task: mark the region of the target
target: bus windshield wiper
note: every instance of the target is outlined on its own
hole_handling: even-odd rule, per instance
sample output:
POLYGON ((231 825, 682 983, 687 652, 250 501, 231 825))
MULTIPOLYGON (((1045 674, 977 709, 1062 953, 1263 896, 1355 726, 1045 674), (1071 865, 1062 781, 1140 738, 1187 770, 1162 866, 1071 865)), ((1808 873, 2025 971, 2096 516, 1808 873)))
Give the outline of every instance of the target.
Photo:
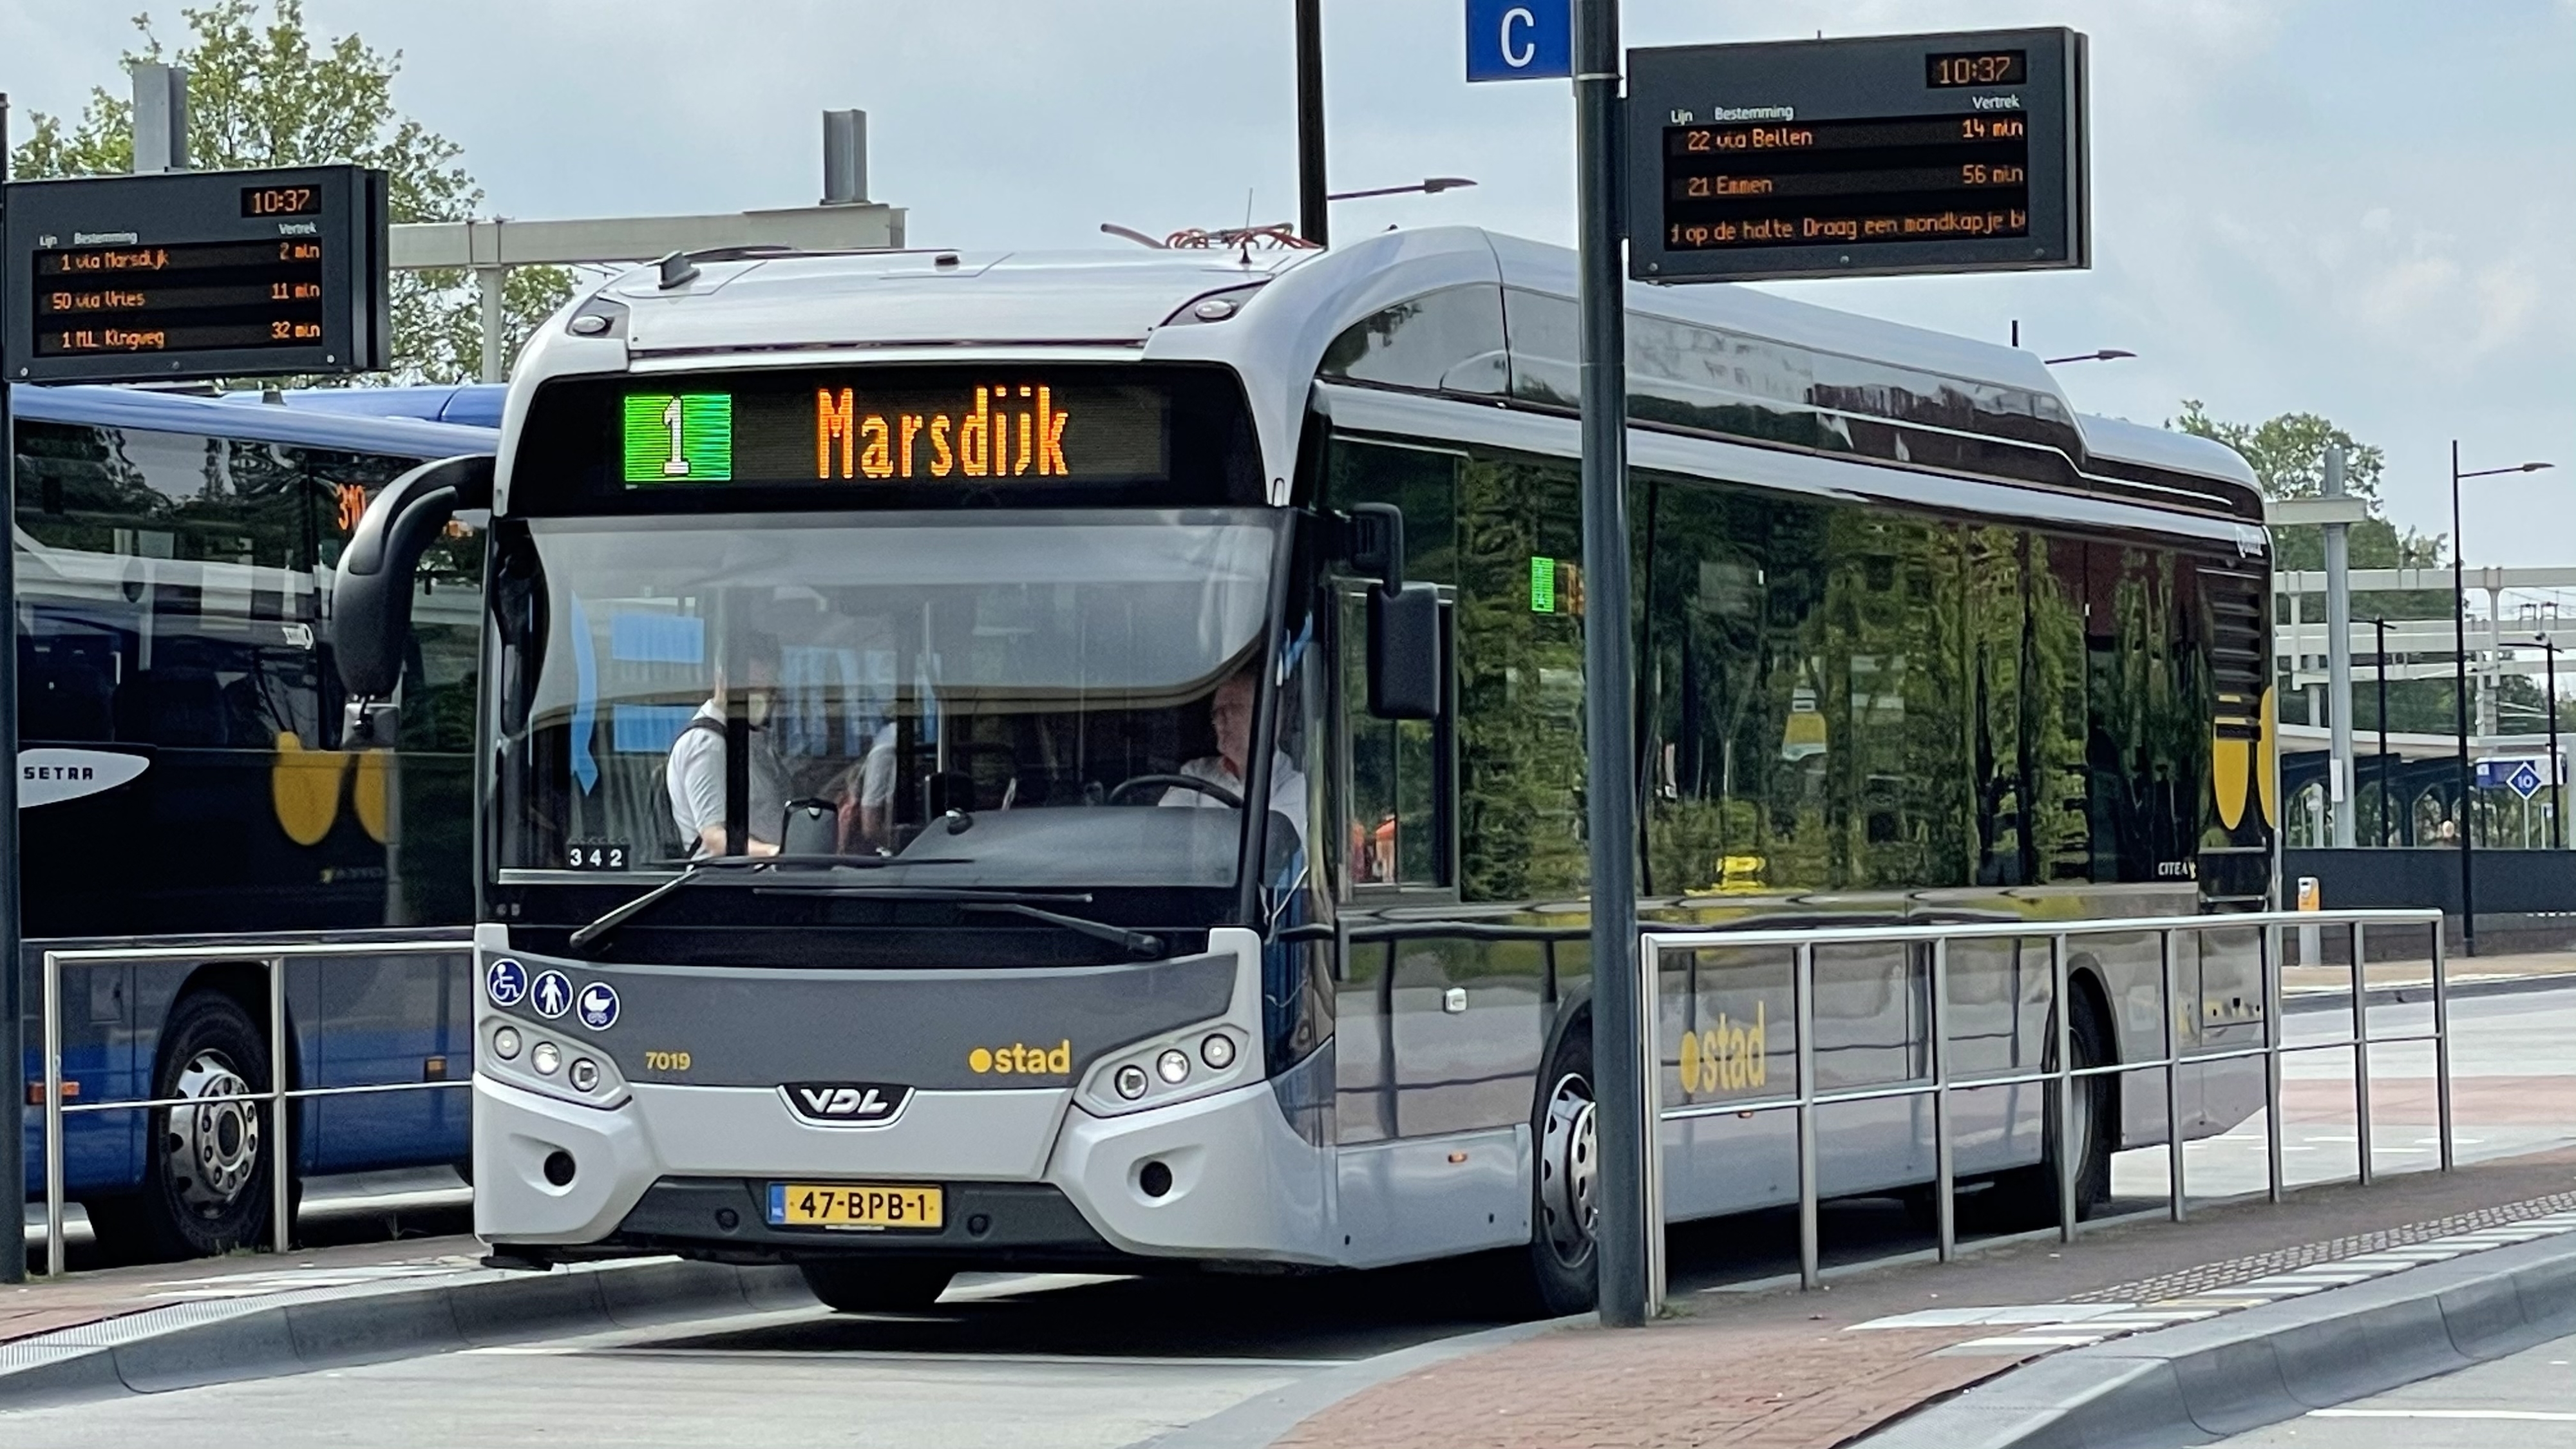
POLYGON ((1166 954, 1164 938, 1157 934, 1129 929, 1082 917, 1045 909, 1019 901, 1001 900, 971 900, 958 903, 960 912, 1012 914, 1052 925, 1119 946, 1138 959, 1158 958, 1166 954))
MULTIPOLYGON (((627 901, 573 932, 567 943, 574 949, 585 949, 686 885, 714 879, 707 871, 732 872, 779 866, 878 869, 896 865, 951 865, 972 863, 964 858, 908 858, 874 855, 823 854, 709 857, 687 860, 681 873, 627 901)), ((796 889, 831 889, 829 876, 802 877, 790 875, 781 880, 810 880, 796 889)))

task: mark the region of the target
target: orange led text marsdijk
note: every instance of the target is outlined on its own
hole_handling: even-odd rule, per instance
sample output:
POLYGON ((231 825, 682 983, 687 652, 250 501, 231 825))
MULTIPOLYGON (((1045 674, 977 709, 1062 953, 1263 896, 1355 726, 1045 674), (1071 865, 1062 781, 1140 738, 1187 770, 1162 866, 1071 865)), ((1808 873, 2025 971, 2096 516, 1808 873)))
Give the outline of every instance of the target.
POLYGON ((996 478, 1022 476, 1070 476, 1063 444, 1070 413, 1056 406, 1050 385, 976 386, 972 408, 954 412, 863 412, 853 388, 817 389, 816 478, 824 479, 996 478))

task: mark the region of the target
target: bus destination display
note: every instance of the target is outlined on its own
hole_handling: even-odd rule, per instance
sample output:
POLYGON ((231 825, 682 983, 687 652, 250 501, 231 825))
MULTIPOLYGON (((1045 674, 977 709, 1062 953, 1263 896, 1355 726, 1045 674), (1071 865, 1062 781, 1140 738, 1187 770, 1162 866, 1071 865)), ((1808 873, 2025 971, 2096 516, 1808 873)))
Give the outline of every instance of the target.
POLYGON ((385 296, 386 196, 382 173, 335 166, 262 173, 185 173, 23 184, 11 187, 9 373, 19 380, 120 380, 351 372, 383 366, 390 338, 385 296))
POLYGON ((1631 54, 1631 269, 1639 279, 1677 281, 2072 267, 2087 264, 2082 134, 2084 37, 2053 30, 1641 50, 1631 54))
POLYGON ((749 379, 741 389, 710 391, 638 389, 622 395, 619 417, 622 479, 629 488, 723 483, 993 487, 1156 480, 1168 476, 1168 397, 1158 388, 1000 375, 941 387, 887 386, 861 374, 799 386, 763 386, 749 379))

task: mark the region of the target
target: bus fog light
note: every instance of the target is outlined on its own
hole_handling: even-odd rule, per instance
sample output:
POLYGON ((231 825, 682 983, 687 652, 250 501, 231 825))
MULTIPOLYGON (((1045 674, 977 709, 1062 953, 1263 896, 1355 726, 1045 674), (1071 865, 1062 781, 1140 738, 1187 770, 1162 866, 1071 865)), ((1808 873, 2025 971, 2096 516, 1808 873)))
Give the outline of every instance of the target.
POLYGON ((1220 1032, 1208 1036, 1202 1043, 1200 1049, 1201 1058, 1210 1069, 1221 1071, 1231 1066, 1236 1059, 1237 1049, 1231 1038, 1220 1032))
POLYGON ((497 1028, 492 1035, 492 1046, 496 1055, 503 1060, 515 1060, 522 1050, 522 1040, 519 1032, 511 1026, 504 1025, 497 1028))
POLYGON ((569 1068, 568 1079, 572 1086, 578 1090, 588 1092, 596 1088, 600 1079, 599 1066, 589 1058, 576 1059, 569 1068))
POLYGON ((561 1053, 557 1045, 549 1041, 538 1041, 529 1053, 531 1064, 540 1075, 553 1076, 561 1066, 561 1053))
POLYGON ((1145 1092, 1149 1084, 1145 1071, 1140 1067, 1131 1063, 1118 1068, 1113 1077, 1114 1089, 1120 1097, 1129 1100, 1140 1098, 1145 1092))
POLYGON ((1176 1085, 1186 1081, 1192 1067, 1188 1055, 1178 1048, 1170 1048, 1160 1053, 1156 1060, 1155 1071, 1165 1083, 1176 1085))

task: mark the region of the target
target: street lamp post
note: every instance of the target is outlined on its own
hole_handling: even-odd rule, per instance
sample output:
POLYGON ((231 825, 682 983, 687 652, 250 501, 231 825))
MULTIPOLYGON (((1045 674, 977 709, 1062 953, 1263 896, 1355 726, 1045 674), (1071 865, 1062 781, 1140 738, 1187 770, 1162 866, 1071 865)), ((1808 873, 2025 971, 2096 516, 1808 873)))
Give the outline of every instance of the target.
POLYGON ((1477 184, 1473 179, 1460 177, 1431 177, 1417 183, 1374 188, 1329 194, 1324 199, 1331 202, 1413 193, 1434 194, 1447 190, 1472 187, 1477 184))
POLYGON ((1328 245, 1328 234, 1322 37, 1319 0, 1295 0, 1296 113, 1299 196, 1299 236, 1316 247, 1328 245))
POLYGON ((2381 617, 2372 619, 2375 632, 2375 655, 2377 735, 2376 772, 2379 789, 2379 819, 2377 839, 2380 848, 2387 848, 2390 842, 2390 762, 2388 741, 2387 648, 2387 619, 2381 617))
POLYGON ((2535 461, 2507 467, 2463 472, 2459 464, 2459 445, 2456 439, 2451 442, 2451 500, 2453 519, 2455 655, 2455 720, 2459 752, 2458 773, 2463 953, 2475 957, 2474 898, 2474 815, 2472 811, 2474 772, 2471 760, 2465 622, 2465 591, 2460 496, 2460 484, 2464 479, 2505 474, 2537 472, 2552 467, 2552 463, 2535 461))
POLYGON ((2131 351, 2119 349, 2103 349, 2089 353, 2043 359, 2043 364, 2049 366, 2090 361, 2107 361, 2134 358, 2138 355, 2131 351))

